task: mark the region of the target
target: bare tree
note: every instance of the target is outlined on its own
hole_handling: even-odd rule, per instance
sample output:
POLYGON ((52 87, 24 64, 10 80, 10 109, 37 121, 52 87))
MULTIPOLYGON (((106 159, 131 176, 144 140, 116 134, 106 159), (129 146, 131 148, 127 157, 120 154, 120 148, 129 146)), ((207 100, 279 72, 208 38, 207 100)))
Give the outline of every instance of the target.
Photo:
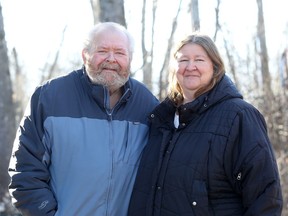
POLYGON ((200 22, 199 13, 198 0, 191 0, 191 11, 192 11, 191 13, 192 17, 191 15, 192 21, 192 30, 195 31, 199 31, 200 29, 200 22))
POLYGON ((283 92, 284 95, 286 95, 285 93, 285 89, 288 89, 288 48, 286 48, 282 53, 280 61, 281 61, 280 75, 280 79, 281 85, 284 91, 283 92))
MULTIPOLYGON (((253 61, 254 59, 255 65, 255 70, 253 71, 253 75, 254 87, 255 85, 254 89, 258 92, 256 92, 256 95, 260 95, 260 85, 259 80, 257 74, 257 70, 259 67, 259 65, 257 61, 257 57, 255 54, 253 61)), ((254 38, 254 52, 257 53, 258 53, 257 48, 256 38, 255 40, 254 38)))
POLYGON ((149 52, 146 48, 145 38, 146 28, 146 10, 147 6, 146 4, 146 0, 143 0, 142 14, 142 18, 141 19, 142 24, 141 39, 142 37, 141 43, 142 51, 143 63, 142 67, 143 77, 143 82, 151 91, 153 90, 152 77, 152 66, 153 62, 154 44, 154 33, 155 19, 158 1, 157 0, 153 0, 152 17, 152 25, 151 30, 152 28, 151 43, 151 47, 149 52))
POLYGON ((15 134, 15 114, 13 102, 12 97, 12 85, 9 68, 9 61, 7 53, 7 49, 5 37, 4 25, 3 21, 2 8, 0 3, 0 126, 1 124, 0 131, 0 161, 0 202, 2 206, 8 195, 8 190, 9 177, 7 171, 9 160, 11 155, 13 139, 15 134))
MULTIPOLYGON (((235 62, 233 54, 230 50, 234 50, 235 50, 234 48, 232 49, 231 48, 232 45, 230 45, 228 40, 224 37, 223 38, 224 46, 226 53, 227 58, 230 71, 228 71, 232 74, 234 81, 234 82, 238 89, 239 87, 240 89, 240 84, 237 77, 235 62)), ((214 35, 213 40, 216 41, 218 32, 223 30, 222 29, 219 19, 220 9, 221 0, 217 0, 217 5, 215 9, 215 16, 216 24, 215 31, 214 35)))
POLYGON ((163 100, 167 92, 166 93, 167 87, 166 89, 168 82, 168 78, 167 73, 164 72, 167 71, 172 48, 173 46, 174 35, 177 28, 178 21, 178 17, 181 10, 182 2, 182 0, 180 0, 178 8, 176 15, 173 20, 172 27, 169 39, 168 38, 168 43, 166 53, 162 67, 160 71, 159 84, 159 92, 158 96, 159 100, 163 100))
POLYGON ((62 37, 60 42, 59 47, 55 54, 52 64, 47 62, 43 68, 42 71, 43 71, 41 81, 41 83, 46 80, 50 79, 57 73, 56 71, 58 64, 58 62, 60 54, 65 38, 65 34, 67 27, 68 26, 65 26, 62 32, 62 37))
POLYGON ((229 72, 232 74, 234 82, 237 88, 240 89, 240 84, 238 80, 236 69, 234 57, 232 53, 231 54, 230 50, 234 50, 236 49, 234 48, 231 49, 231 45, 229 45, 229 42, 224 38, 223 37, 224 43, 224 45, 225 49, 228 62, 228 63, 230 70, 229 72))
POLYGON ((261 102, 262 102, 262 111, 267 120, 267 124, 270 134, 272 142, 277 140, 277 134, 275 134, 276 130, 273 118, 273 114, 275 110, 274 96, 271 85, 271 77, 269 69, 269 61, 266 43, 266 36, 264 19, 263 8, 262 0, 257 0, 258 10, 257 36, 259 47, 260 67, 262 83, 263 98, 261 102))
POLYGON ((260 59, 261 71, 263 83, 263 92, 265 96, 269 100, 266 100, 267 104, 267 105, 268 110, 271 104, 267 103, 272 102, 273 98, 273 92, 271 88, 271 78, 269 68, 269 61, 266 43, 266 36, 264 18, 263 11, 263 7, 262 0, 257 0, 258 10, 258 17, 257 32, 257 36, 260 48, 259 55, 260 59))
POLYGON ((10 67, 14 72, 15 70, 15 77, 13 81, 13 98, 15 110, 15 119, 16 125, 18 125, 23 115, 23 112, 27 102, 27 98, 25 90, 25 84, 26 79, 25 74, 23 74, 20 65, 19 67, 18 54, 15 47, 12 50, 12 55, 10 63, 10 67), (13 61, 14 59, 14 63, 13 61))
POLYGON ((90 0, 90 3, 92 8, 94 20, 94 24, 98 23, 99 22, 106 22, 110 21, 118 23, 124 26, 126 26, 125 14, 124 9, 124 0, 90 0))
POLYGON ((96 24, 100 22, 100 5, 99 0, 90 0, 90 2, 92 10, 94 22, 94 24, 96 24))
POLYGON ((219 0, 217 0, 217 5, 215 9, 215 13, 216 25, 215 31, 213 39, 214 39, 215 42, 216 40, 218 31, 221 30, 221 26, 219 20, 219 13, 220 9, 219 11, 221 1, 219 0))

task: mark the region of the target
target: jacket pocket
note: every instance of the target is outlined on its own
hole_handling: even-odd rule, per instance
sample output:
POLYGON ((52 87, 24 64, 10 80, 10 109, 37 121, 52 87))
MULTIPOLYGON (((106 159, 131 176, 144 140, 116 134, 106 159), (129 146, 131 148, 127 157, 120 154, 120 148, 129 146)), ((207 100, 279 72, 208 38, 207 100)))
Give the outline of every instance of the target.
POLYGON ((123 163, 125 163, 134 166, 134 165, 138 165, 140 161, 140 157, 148 139, 148 127, 138 122, 127 122, 127 124, 125 134, 126 134, 123 142, 123 146, 119 153, 121 156, 123 163))

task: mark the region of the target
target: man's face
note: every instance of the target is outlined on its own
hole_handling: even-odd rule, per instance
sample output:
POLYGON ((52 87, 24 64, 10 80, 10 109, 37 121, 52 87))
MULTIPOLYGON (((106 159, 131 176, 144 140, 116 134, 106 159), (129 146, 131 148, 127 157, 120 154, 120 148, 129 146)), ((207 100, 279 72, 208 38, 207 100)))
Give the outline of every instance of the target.
POLYGON ((106 29, 98 33, 94 39, 94 45, 91 50, 87 51, 83 51, 82 55, 87 73, 92 82, 96 84, 100 84, 106 86, 112 91, 118 89, 125 84, 129 77, 130 73, 130 61, 131 59, 129 51, 129 42, 127 36, 123 33, 119 31, 106 29))

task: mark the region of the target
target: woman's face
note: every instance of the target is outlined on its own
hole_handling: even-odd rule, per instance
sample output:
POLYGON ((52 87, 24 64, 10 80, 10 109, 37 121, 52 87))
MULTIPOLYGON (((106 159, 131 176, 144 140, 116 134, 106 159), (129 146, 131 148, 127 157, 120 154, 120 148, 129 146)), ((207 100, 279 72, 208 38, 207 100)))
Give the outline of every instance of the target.
POLYGON ((184 103, 190 102, 195 99, 194 95, 197 90, 208 85, 212 79, 213 73, 213 65, 212 61, 209 57, 204 49, 199 45, 190 43, 185 45, 178 51, 176 55, 176 59, 178 64, 176 71, 176 77, 179 84, 182 89, 184 98, 184 103))

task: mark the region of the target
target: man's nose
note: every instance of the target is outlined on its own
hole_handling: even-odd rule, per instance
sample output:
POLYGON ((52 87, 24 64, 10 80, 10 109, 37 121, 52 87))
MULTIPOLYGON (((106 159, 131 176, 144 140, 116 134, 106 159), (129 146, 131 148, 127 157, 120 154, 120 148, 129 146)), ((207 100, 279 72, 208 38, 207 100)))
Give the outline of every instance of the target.
POLYGON ((107 55, 106 61, 111 62, 116 62, 116 60, 115 56, 113 52, 108 52, 107 55))

